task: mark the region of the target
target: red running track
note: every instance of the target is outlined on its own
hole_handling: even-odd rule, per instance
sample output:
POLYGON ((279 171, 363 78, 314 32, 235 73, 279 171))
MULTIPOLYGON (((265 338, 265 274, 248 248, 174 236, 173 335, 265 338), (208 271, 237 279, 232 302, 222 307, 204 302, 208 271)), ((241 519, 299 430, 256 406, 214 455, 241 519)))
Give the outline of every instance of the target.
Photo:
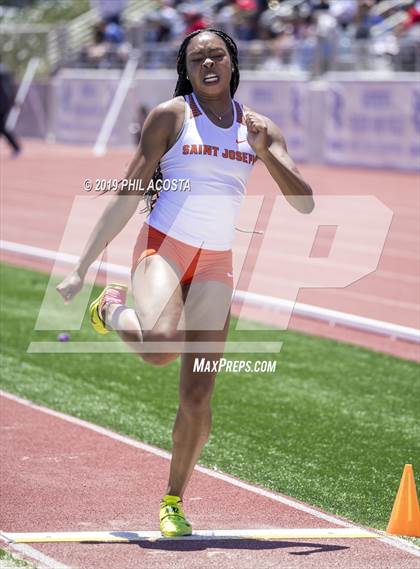
MULTIPOLYGON (((159 450, 120 436, 94 426, 6 396, 0 396, 2 476, 1 485, 2 507, 0 529, 5 532, 127 530, 158 530, 158 504, 166 483, 169 461, 158 454, 159 450)), ((118 544, 81 544, 75 543, 31 544, 22 556, 31 560, 40 553, 49 557, 42 566, 57 567, 56 561, 71 569, 163 569, 221 569, 316 568, 329 569, 412 569, 420 567, 420 550, 391 537, 386 537, 385 541, 378 539, 347 539, 271 541, 246 540, 234 541, 212 538, 195 541, 118 544)), ((224 481, 209 469, 195 469, 184 501, 186 509, 195 529, 306 528, 343 527, 350 523, 292 500, 288 506, 281 495, 248 485, 238 486, 238 480, 228 476, 224 481), (209 496, 216 507, 209 509, 209 496)))
MULTIPOLYGON (((416 328, 420 328, 420 206, 419 177, 414 174, 304 165, 300 168, 317 195, 373 195, 394 212, 393 218, 377 270, 371 274, 344 288, 301 289, 296 301, 416 328)), ((94 158, 90 148, 49 144, 27 140, 22 156, 16 161, 6 158, 4 145, 0 145, 3 194, 2 239, 53 250, 58 250, 74 198, 88 195, 83 190, 84 178, 120 178, 134 153, 127 150, 112 150, 104 157, 94 158)), ((420 348, 418 344, 395 340, 338 326, 334 327, 292 315, 289 328, 357 344, 402 357, 420 361, 420 348)), ((276 252, 281 251, 282 245, 279 235, 274 235, 271 254, 259 269, 257 277, 258 292, 278 297, 278 280, 282 274, 281 264, 276 258, 276 252)), ((141 222, 139 216, 135 216, 116 241, 116 257, 113 261, 125 265, 129 264, 132 247, 141 222)), ((257 163, 248 188, 248 194, 272 196, 278 195, 278 190, 264 167, 257 163)), ((51 271, 52 262, 34 260, 21 255, 2 253, 3 260, 25 266, 51 271)), ((240 277, 239 288, 245 291, 250 275, 250 271, 261 241, 260 236, 253 236, 247 264, 240 277)), ((279 316, 274 313, 255 309, 247 314, 258 320, 276 325, 279 316)), ((79 213, 78 226, 81 235, 88 234, 94 222, 88 211, 79 213)), ((237 251, 241 251, 250 238, 243 234, 237 234, 237 251)), ((316 240, 320 249, 327 249, 330 243, 327 235, 316 240)), ((80 237, 80 241, 70 253, 78 254, 84 238, 80 237)), ((93 203, 100 209, 106 201, 99 199, 93 203)), ((258 220, 262 226, 267 212, 258 220)))

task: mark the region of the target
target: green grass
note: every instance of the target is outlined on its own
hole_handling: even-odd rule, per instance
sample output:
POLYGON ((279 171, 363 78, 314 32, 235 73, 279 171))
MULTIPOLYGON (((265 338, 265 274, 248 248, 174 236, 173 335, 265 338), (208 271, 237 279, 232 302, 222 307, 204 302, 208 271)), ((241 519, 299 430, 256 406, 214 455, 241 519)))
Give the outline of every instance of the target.
POLYGON ((25 561, 16 558, 11 555, 6 551, 0 548, 0 569, 11 569, 18 568, 31 569, 35 569, 35 566, 25 561))
MULTIPOLYGON (((414 363, 353 346, 288 331, 259 330, 257 325, 254 331, 231 331, 230 340, 284 340, 283 350, 277 355, 232 355, 236 359, 277 359, 277 371, 273 374, 219 374, 213 402, 213 425, 212 436, 199 462, 283 493, 370 527, 385 529, 405 463, 413 463, 419 488, 420 460, 418 410, 420 395, 419 365, 414 363)), ((44 274, 3 266, 1 272, 2 344, 2 387, 7 391, 166 449, 170 449, 172 426, 177 406, 178 361, 160 369, 141 362, 131 354, 27 354, 29 341, 56 339, 57 332, 33 331, 48 279, 44 274)), ((85 319, 82 330, 72 333, 72 340, 110 341, 93 334, 85 319)))

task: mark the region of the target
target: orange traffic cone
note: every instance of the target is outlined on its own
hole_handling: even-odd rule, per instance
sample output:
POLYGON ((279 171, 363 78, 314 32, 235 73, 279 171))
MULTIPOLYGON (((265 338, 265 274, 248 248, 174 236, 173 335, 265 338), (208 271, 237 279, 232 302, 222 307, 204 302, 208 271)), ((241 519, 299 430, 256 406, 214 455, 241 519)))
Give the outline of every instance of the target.
POLYGON ((420 512, 412 464, 406 464, 403 473, 399 488, 387 528, 387 533, 407 536, 420 537, 420 512))

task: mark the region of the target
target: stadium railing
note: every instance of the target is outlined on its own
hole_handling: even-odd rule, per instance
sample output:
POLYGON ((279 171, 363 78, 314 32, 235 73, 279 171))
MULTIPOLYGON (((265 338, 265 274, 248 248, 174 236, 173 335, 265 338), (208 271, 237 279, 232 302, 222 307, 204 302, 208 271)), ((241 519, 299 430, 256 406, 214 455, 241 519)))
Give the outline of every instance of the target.
MULTIPOLYGON (((96 10, 91 9, 68 21, 49 23, 42 23, 46 17, 48 5, 41 5, 30 10, 12 10, 4 13, 0 27, 0 48, 5 64, 16 73, 18 77, 22 75, 30 58, 36 56, 41 59, 38 74, 43 76, 55 71, 73 57, 82 46, 88 44, 92 39, 93 25, 99 21, 99 16, 96 10)), ((130 0, 122 15, 124 21, 131 25, 141 19, 143 13, 152 8, 156 3, 152 0, 130 0)))

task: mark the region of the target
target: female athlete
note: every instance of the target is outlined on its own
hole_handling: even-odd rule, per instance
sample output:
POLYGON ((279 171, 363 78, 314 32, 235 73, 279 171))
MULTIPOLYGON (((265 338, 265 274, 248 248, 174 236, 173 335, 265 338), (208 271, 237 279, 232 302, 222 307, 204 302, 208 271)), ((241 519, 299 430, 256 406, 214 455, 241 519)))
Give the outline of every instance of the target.
POLYGON ((110 284, 90 306, 91 323, 98 333, 117 332, 144 361, 157 365, 165 365, 181 356, 178 410, 173 429, 173 448, 168 485, 160 506, 160 529, 164 536, 190 535, 192 530, 183 510, 183 495, 195 465, 209 436, 211 424, 211 400, 216 374, 213 364, 221 359, 228 330, 233 283, 231 250, 236 219, 245 190, 246 182, 257 159, 263 162, 290 204, 303 213, 310 213, 314 206, 311 188, 303 179, 287 152, 285 141, 279 129, 270 119, 243 106, 233 99, 239 80, 237 46, 228 35, 218 30, 208 29, 194 32, 187 36, 180 47, 177 62, 178 80, 173 98, 153 108, 145 122, 139 146, 127 172, 126 180, 141 180, 141 188, 134 192, 123 190, 114 195, 94 229, 75 269, 56 288, 67 303, 81 290, 87 270, 108 244, 124 227, 135 212, 151 180, 189 181, 189 190, 160 191, 154 198, 150 213, 140 232, 133 253, 132 286, 135 308, 126 307, 126 287, 110 284), (212 363, 200 371, 193 370, 196 358, 212 363))

